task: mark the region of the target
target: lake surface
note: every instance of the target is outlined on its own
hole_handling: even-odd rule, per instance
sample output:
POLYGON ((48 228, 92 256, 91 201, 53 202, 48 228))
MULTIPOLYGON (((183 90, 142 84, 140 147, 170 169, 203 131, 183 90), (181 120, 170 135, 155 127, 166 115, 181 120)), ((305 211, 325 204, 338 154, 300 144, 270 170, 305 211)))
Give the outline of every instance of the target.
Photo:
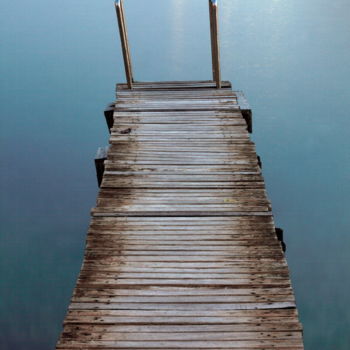
MULTIPOLYGON (((0 37, 1 45, 0 68, 1 153, 0 282, 0 349, 5 350, 41 350, 54 348, 81 263, 90 210, 94 206, 97 190, 93 160, 96 149, 108 143, 108 135, 102 112, 106 104, 114 99, 114 83, 125 81, 113 2, 85 0, 55 2, 40 0, 28 3, 16 0, 4 0, 0 6, 0 37)), ((306 350, 348 350, 350 346, 350 237, 349 233, 350 163, 350 64, 350 0, 292 0, 220 0, 221 45, 223 78, 232 81, 235 88, 245 91, 254 113, 254 140, 264 165, 263 170, 277 225, 284 228, 288 259, 305 337, 306 350)), ((126 11, 136 80, 171 80, 210 79, 211 70, 207 0, 126 0, 126 11)))

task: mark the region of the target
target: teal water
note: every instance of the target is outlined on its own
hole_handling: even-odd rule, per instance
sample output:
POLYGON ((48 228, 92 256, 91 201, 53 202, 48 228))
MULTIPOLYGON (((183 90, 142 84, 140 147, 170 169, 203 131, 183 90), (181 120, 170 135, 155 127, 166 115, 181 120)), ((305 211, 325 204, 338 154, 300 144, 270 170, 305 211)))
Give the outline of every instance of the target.
MULTIPOLYGON (((0 183, 1 188, 0 247, 0 349, 5 350, 41 350, 53 348, 61 329, 61 325, 81 263, 90 209, 94 204, 97 192, 93 158, 97 147, 107 144, 108 135, 102 113, 105 104, 114 99, 114 84, 124 79, 113 1, 66 1, 52 2, 41 0, 27 3, 16 0, 3 0, 0 6, 0 68, 1 162, 0 183)), ((305 337, 306 350, 348 350, 350 346, 349 270, 350 262, 349 211, 350 181, 350 93, 349 89, 350 71, 350 2, 346 0, 293 0, 220 0, 221 43, 223 78, 232 81, 235 88, 244 90, 254 111, 254 140, 264 165, 263 169, 277 224, 284 228, 288 259, 305 337)), ((136 80, 210 79, 209 29, 206 0, 126 0, 126 9, 136 80)))

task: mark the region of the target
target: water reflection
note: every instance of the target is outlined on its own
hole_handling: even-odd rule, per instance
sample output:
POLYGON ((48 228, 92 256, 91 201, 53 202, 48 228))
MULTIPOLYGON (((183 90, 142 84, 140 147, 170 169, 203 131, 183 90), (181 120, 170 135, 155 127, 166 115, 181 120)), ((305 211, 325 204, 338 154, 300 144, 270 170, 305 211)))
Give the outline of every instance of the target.
POLYGON ((186 0, 170 0, 171 11, 172 15, 170 19, 171 31, 171 38, 169 38, 171 45, 171 54, 172 62, 171 64, 175 73, 177 74, 181 73, 182 66, 181 64, 186 54, 185 48, 186 36, 185 22, 187 18, 186 19, 185 13, 187 9, 186 0))

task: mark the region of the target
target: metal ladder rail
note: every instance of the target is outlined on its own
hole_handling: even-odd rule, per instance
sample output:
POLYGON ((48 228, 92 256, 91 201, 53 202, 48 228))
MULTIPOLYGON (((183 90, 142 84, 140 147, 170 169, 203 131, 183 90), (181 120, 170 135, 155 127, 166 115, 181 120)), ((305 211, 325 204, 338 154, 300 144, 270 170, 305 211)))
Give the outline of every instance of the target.
MULTIPOLYGON (((209 0, 209 12, 210 26, 211 42, 212 64, 213 81, 215 82, 217 88, 221 88, 221 80, 220 57, 219 43, 218 32, 218 0, 209 0)), ((132 90, 134 81, 132 67, 130 51, 128 38, 125 19, 123 0, 115 0, 115 8, 117 17, 123 56, 126 78, 128 87, 132 90)))

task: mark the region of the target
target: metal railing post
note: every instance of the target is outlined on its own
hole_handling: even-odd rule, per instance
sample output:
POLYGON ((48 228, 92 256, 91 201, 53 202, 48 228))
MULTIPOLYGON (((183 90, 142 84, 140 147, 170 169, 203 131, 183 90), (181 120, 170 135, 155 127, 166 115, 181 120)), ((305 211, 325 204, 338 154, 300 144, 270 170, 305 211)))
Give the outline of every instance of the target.
POLYGON ((217 88, 221 88, 221 80, 220 57, 219 45, 218 30, 218 0, 209 0, 209 10, 210 24, 211 40, 212 62, 213 79, 216 83, 217 88))
MULTIPOLYGON (((209 12, 210 24, 211 42, 212 64, 213 81, 215 82, 217 88, 221 88, 221 80, 220 57, 219 45, 218 30, 218 0, 209 0, 209 12)), ((115 6, 118 23, 120 37, 125 70, 127 82, 128 87, 132 90, 134 81, 133 76, 131 60, 130 51, 127 32, 125 20, 124 11, 123 0, 115 0, 115 6)))
POLYGON ((124 13, 123 0, 115 0, 115 6, 118 23, 119 30, 121 42, 123 56, 126 76, 127 80, 128 87, 132 90, 132 85, 134 81, 133 78, 132 68, 131 61, 130 52, 127 33, 125 20, 124 13))

